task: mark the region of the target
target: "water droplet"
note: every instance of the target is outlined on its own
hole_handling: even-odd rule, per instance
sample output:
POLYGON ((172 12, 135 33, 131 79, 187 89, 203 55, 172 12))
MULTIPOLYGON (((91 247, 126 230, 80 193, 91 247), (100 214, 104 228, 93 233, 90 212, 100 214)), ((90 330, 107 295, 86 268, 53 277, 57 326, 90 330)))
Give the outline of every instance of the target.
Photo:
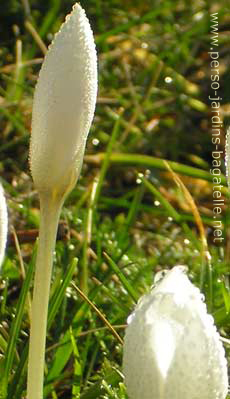
POLYGON ((98 146, 100 142, 97 138, 94 138, 92 141, 92 143, 94 146, 98 146))
POLYGON ((193 15, 193 19, 196 21, 198 21, 202 19, 204 15, 205 14, 201 11, 193 15))
POLYGON ((144 176, 144 174, 142 173, 138 173, 137 180, 136 178, 136 183, 139 184, 141 183, 144 176))
POLYGON ((172 79, 170 76, 166 76, 168 77, 165 77, 165 82, 168 84, 172 83, 173 80, 172 79))
POLYGON ((208 251, 205 252, 206 257, 210 262, 212 258, 210 252, 208 251))

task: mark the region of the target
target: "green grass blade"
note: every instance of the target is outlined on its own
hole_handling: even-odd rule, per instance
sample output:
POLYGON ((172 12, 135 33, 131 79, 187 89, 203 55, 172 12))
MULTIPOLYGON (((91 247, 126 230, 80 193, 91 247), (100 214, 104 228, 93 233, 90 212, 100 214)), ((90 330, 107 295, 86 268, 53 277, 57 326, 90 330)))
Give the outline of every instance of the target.
MULTIPOLYGON (((105 393, 105 389, 102 385, 101 383, 102 381, 101 380, 95 383, 89 388, 84 392, 81 394, 80 399, 95 399, 100 397, 105 393)), ((106 380, 107 384, 109 384, 114 387, 115 386, 119 384, 122 380, 122 378, 121 373, 115 370, 104 376, 103 380, 106 380)))
POLYGON ((61 285, 56 291, 50 301, 48 317, 47 326, 48 330, 50 328, 53 321, 59 309, 65 295, 66 290, 69 285, 72 278, 73 274, 76 269, 78 261, 78 259, 74 258, 61 285))
POLYGON ((75 398, 79 397, 80 391, 80 387, 82 374, 81 361, 77 345, 73 332, 72 328, 70 328, 70 334, 73 351, 74 357, 74 383, 72 388, 72 392, 73 398, 75 398))
MULTIPOLYGON (((117 153, 113 153, 110 157, 111 164, 129 165, 129 166, 133 165, 137 167, 139 166, 149 168, 155 168, 161 170, 168 171, 168 169, 164 159, 159 158, 141 154, 117 153)), ((210 172, 198 168, 172 161, 167 160, 167 163, 174 172, 184 175, 205 180, 206 181, 213 182, 213 176, 210 172)), ((97 165, 104 161, 105 153, 97 153, 99 154, 85 156, 85 161, 97 165)), ((220 175, 221 181, 223 185, 227 186, 227 181, 225 175, 220 175)), ((228 191, 224 186, 222 190, 223 194, 224 194, 228 191)))
MULTIPOLYGON (((67 288, 70 282, 77 265, 78 259, 74 258, 69 269, 68 270, 62 284, 55 293, 50 302, 50 305, 48 317, 48 322, 47 324, 49 329, 59 309, 67 288)), ((15 374, 11 385, 9 389, 8 399, 16 398, 19 399, 21 395, 25 382, 25 368, 28 356, 28 342, 24 349, 22 354, 15 374)))
POLYGON ((43 39, 45 36, 49 31, 52 25, 57 18, 58 13, 61 5, 61 0, 52 0, 50 6, 49 5, 49 10, 43 19, 43 22, 39 30, 39 34, 43 39))
MULTIPOLYGON (((99 209, 112 209, 112 207, 117 208, 131 209, 130 208, 131 204, 128 200, 121 198, 116 198, 116 199, 103 196, 101 196, 100 199, 100 205, 99 209)), ((140 207, 140 211, 151 213, 157 216, 166 216, 169 214, 163 209, 157 208, 153 208, 152 205, 142 203, 138 206, 140 207)), ((184 213, 180 213, 180 220, 183 224, 184 221, 190 221, 188 222, 194 221, 194 216, 190 213, 186 213, 182 212, 184 213)), ((213 225, 213 218, 210 217, 205 215, 201 215, 201 218, 203 222, 204 223, 211 226, 213 225)))
POLYGON ((4 386, 5 392, 7 394, 7 387, 9 382, 9 378, 12 367, 15 354, 15 349, 17 346, 17 340, 20 333, 20 329, 25 309, 25 305, 31 282, 33 274, 35 263, 35 255, 32 259, 28 268, 25 280, 22 287, 19 299, 17 305, 16 310, 15 317, 12 323, 10 334, 10 337, 5 357, 5 367, 4 374, 3 379, 4 377, 4 383, 0 385, 4 386))
POLYGON ((121 270, 116 264, 110 257, 110 256, 105 253, 104 254, 104 255, 109 265, 116 274, 121 282, 123 286, 127 291, 130 296, 134 301, 135 302, 137 302, 139 297, 135 290, 134 290, 132 286, 121 270))
POLYGON ((111 136, 111 137, 108 144, 102 164, 98 181, 94 198, 93 205, 94 209, 97 203, 102 187, 105 177, 107 171, 109 166, 110 160, 114 146, 115 143, 117 139, 118 135, 120 131, 120 127, 121 115, 117 114, 116 119, 111 136))
MULTIPOLYGON (((52 391, 53 387, 53 383, 59 378, 60 380, 60 376, 62 373, 62 371, 68 361, 73 349, 71 342, 71 337, 69 329, 64 335, 60 342, 60 344, 55 354, 54 359, 45 382, 44 391, 44 398, 46 398, 48 394, 52 391)), ((76 331, 75 329, 75 333, 76 335, 76 331)))
POLYGON ((21 399, 22 397, 22 393, 24 389, 25 385, 25 379, 27 362, 29 346, 27 342, 20 356, 20 360, 17 366, 17 368, 11 383, 9 386, 7 395, 7 399, 21 399))
POLYGON ((110 158, 112 151, 118 135, 120 131, 120 122, 121 116, 117 113, 115 122, 109 142, 107 148, 98 179, 95 179, 94 185, 92 186, 92 190, 90 198, 89 205, 85 219, 84 226, 84 233, 85 239, 83 245, 82 257, 81 264, 82 268, 81 273, 81 283, 80 285, 83 292, 87 294, 88 290, 88 254, 89 238, 88 231, 92 231, 92 227, 94 218, 94 213, 102 188, 105 177, 109 166, 110 158))
MULTIPOLYGON (((189 239, 189 240, 193 242, 196 248, 200 250, 201 246, 199 241, 196 236, 193 232, 185 222, 184 220, 182 223, 182 215, 178 213, 175 209, 169 202, 153 184, 153 183, 148 181, 146 178, 142 177, 141 179, 143 182, 145 186, 160 202, 165 209, 168 214, 168 216, 175 220, 177 223, 181 223, 181 225, 186 234, 189 239)), ((195 224, 194 217, 192 214, 192 219, 195 224)))
POLYGON ((168 212, 168 216, 172 217, 176 222, 180 222, 180 215, 169 202, 160 192, 153 184, 153 183, 148 181, 146 178, 142 177, 141 179, 146 188, 160 201, 163 206, 167 211, 168 212))

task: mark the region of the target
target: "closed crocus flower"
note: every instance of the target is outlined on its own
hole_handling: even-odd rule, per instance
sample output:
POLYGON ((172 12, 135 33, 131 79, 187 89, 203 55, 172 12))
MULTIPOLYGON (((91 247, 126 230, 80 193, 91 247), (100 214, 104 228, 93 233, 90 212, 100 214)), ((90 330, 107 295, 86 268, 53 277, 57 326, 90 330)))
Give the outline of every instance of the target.
POLYGON ((73 188, 80 171, 87 137, 93 117, 95 108, 97 88, 97 66, 95 45, 92 31, 84 10, 77 3, 52 42, 42 66, 35 92, 33 105, 32 122, 32 133, 30 147, 30 162, 32 175, 36 188, 41 191, 50 190, 66 192, 73 188))
POLYGON ((63 202, 68 193, 74 186, 80 172, 87 137, 93 117, 95 108, 97 87, 97 68, 95 44, 89 22, 82 8, 77 3, 56 35, 45 57, 39 76, 38 82, 35 90, 32 117, 32 131, 30 147, 30 165, 34 183, 39 195, 40 203, 40 220, 39 239, 35 272, 31 320, 27 384, 27 399, 40 399, 44 398, 43 391, 44 363, 48 304, 54 252, 58 222, 63 202))
POLYGON ((7 237, 7 228, 8 223, 7 210, 6 202, 2 185, 0 183, 0 269, 4 258, 6 245, 7 237))
POLYGON ((226 399, 228 387, 227 366, 224 349, 214 323, 213 318, 209 315, 201 293, 189 280, 185 273, 186 267, 176 266, 159 281, 149 294, 143 296, 128 320, 128 326, 125 334, 123 367, 128 394, 130 399, 226 399))

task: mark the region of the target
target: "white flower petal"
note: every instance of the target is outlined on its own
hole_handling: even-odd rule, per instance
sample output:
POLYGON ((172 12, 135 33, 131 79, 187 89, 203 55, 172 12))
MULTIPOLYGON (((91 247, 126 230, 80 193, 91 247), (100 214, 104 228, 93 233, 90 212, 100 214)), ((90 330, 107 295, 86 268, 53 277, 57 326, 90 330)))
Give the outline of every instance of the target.
POLYGON ((185 273, 184 267, 177 266, 170 271, 149 294, 143 296, 137 305, 133 313, 125 334, 123 367, 129 399, 225 399, 228 387, 227 366, 223 347, 218 333, 214 324, 212 316, 208 315, 206 307, 203 301, 203 296, 200 292, 189 280, 185 273))
POLYGON ((69 190, 75 183, 80 171, 87 137, 92 121, 95 108, 97 89, 97 59, 92 30, 84 11, 77 3, 56 35, 45 57, 40 73, 34 96, 32 119, 32 132, 30 148, 30 162, 33 179, 37 189, 43 191, 49 190, 64 191, 69 190))

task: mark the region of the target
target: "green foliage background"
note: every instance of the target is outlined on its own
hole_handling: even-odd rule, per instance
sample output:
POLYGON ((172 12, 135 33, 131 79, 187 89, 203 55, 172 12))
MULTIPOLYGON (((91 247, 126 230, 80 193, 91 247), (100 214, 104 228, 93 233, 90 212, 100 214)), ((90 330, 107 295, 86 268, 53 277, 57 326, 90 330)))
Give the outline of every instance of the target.
MULTIPOLYGON (((204 292, 207 305, 225 342, 226 352, 229 356, 230 308, 229 285, 229 266, 228 197, 225 178, 223 176, 225 204, 222 210, 223 233, 224 241, 219 246, 213 243, 212 184, 210 174, 213 147, 211 142, 209 96, 210 90, 210 14, 218 11, 219 33, 221 115, 224 125, 221 134, 221 147, 224 152, 225 128, 229 123, 230 94, 229 47, 230 13, 228 1, 177 1, 82 0, 81 4, 90 20, 95 36, 99 61, 99 92, 95 118, 88 141, 85 161, 79 183, 65 202, 57 245, 53 276, 47 344, 45 398, 127 398, 121 374, 122 346, 95 310, 81 297, 72 284, 74 281, 123 338, 126 320, 137 299, 150 288, 155 271, 179 264, 188 264, 190 277, 204 292), (163 160, 168 160, 194 199, 196 208, 178 185, 163 160), (207 248, 201 243, 206 236, 211 259, 207 258, 207 248), (202 218, 197 222, 196 210, 202 218)), ((9 236, 7 252, 0 281, 0 370, 8 369, 3 397, 14 399, 25 397, 25 382, 31 294, 30 289, 34 256, 36 251, 34 243, 39 223, 38 199, 31 180, 28 163, 28 151, 33 93, 44 52, 39 40, 47 47, 74 3, 68 0, 2 0, 0 6, 0 163, 1 179, 7 195, 11 232, 9 236), (15 248, 15 236, 19 241, 19 247, 15 248)), ((222 157, 222 174, 226 173, 222 157)))

